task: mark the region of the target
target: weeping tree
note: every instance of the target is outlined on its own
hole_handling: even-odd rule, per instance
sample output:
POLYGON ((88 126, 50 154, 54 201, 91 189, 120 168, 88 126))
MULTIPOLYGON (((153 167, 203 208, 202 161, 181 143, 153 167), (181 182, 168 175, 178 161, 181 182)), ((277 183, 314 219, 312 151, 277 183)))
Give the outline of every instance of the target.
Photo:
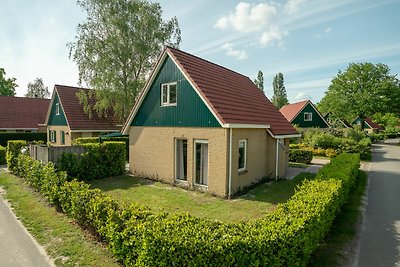
POLYGON ((159 4, 142 0, 78 0, 77 4, 88 14, 84 23, 78 25, 75 41, 67 44, 70 50, 70 58, 77 63, 79 71, 79 83, 84 86, 96 89, 88 94, 82 91, 77 94, 80 101, 84 106, 85 111, 90 115, 93 110, 100 116, 106 116, 111 108, 115 116, 123 119, 127 117, 139 92, 145 84, 145 80, 157 58, 165 45, 178 47, 181 41, 179 25, 176 17, 166 21, 162 20, 162 11, 159 4), (97 101, 89 101, 92 97, 97 101))
POLYGON ((273 81, 273 92, 272 103, 279 109, 283 106, 287 104, 288 104, 288 102, 286 90, 284 85, 284 81, 283 74, 281 73, 279 73, 275 75, 273 81))

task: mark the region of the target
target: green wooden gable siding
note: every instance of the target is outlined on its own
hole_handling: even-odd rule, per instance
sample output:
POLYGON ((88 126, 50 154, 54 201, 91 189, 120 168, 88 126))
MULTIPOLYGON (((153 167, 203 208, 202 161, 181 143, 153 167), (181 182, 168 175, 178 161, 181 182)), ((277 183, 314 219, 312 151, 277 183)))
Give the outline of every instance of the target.
POLYGON ((360 117, 359 117, 351 124, 359 126, 362 128, 360 129, 372 129, 369 125, 369 124, 364 121, 362 121, 360 117), (361 126, 361 123, 363 122, 363 125, 361 126))
POLYGON ((48 125, 61 126, 67 126, 67 121, 60 102, 57 93, 54 99, 49 118, 48 125), (60 108, 60 112, 59 115, 56 115, 56 104, 58 103, 60 108))
POLYGON ((157 126, 180 127, 220 127, 219 123, 197 94, 190 84, 171 59, 168 56, 162 65, 151 86, 130 126, 157 126), (177 82, 177 106, 161 106, 161 83, 177 82))
POLYGON ((309 128, 313 127, 318 128, 327 128, 329 127, 321 117, 309 103, 308 103, 304 109, 299 113, 291 123, 294 125, 297 125, 302 128, 309 128), (311 112, 312 114, 312 121, 304 121, 304 113, 306 112, 311 112))

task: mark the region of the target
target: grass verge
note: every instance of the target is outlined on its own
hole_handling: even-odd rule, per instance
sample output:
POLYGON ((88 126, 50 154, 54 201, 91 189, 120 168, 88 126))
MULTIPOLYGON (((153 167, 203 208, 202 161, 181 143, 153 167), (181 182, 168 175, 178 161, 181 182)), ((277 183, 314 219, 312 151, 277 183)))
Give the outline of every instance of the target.
POLYGON ((302 163, 294 162, 289 162, 289 167, 299 168, 303 168, 305 169, 309 167, 311 165, 302 163))
POLYGON ((346 256, 353 246, 356 235, 361 213, 360 207, 367 183, 367 174, 363 171, 359 171, 359 175, 355 186, 351 194, 350 194, 348 202, 344 205, 341 212, 337 217, 333 224, 331 229, 324 241, 321 245, 319 250, 317 250, 311 258, 309 266, 341 266, 348 260, 346 256))
POLYGON ((262 217, 266 214, 275 210, 276 204, 287 200, 294 192, 294 188, 306 178, 312 178, 314 175, 306 174, 302 174, 291 180, 281 180, 277 182, 271 182, 259 185, 245 194, 233 200, 227 200, 194 191, 187 190, 173 186, 130 176, 123 176, 91 181, 90 183, 92 188, 98 188, 102 190, 107 194, 122 202, 129 203, 135 202, 147 206, 156 212, 161 210, 173 213, 189 213, 197 217, 226 222, 231 222, 246 221, 262 217))
POLYGON ((48 205, 46 200, 40 195, 24 184, 23 180, 18 178, 11 174, 0 171, 0 185, 7 191, 3 196, 10 202, 14 212, 28 230, 45 249, 47 253, 54 261, 57 266, 120 266, 113 258, 106 248, 100 243, 94 240, 91 236, 76 225, 65 215, 57 212, 54 208, 48 205))

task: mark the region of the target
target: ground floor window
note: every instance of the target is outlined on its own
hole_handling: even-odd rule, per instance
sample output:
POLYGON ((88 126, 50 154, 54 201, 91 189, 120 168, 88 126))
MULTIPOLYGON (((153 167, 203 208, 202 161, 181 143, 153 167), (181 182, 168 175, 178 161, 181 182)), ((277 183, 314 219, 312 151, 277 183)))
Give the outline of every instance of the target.
POLYGON ((60 132, 61 138, 61 144, 64 145, 65 145, 65 132, 63 131, 60 132))
POLYGON ((176 164, 175 169, 175 173, 176 179, 186 181, 187 179, 187 140, 181 139, 176 139, 175 142, 175 162, 176 164))
POLYGON ((208 140, 195 140, 194 146, 195 170, 195 183, 199 185, 208 185, 208 140))
POLYGON ((55 143, 56 141, 56 131, 51 130, 50 133, 50 142, 55 143))
POLYGON ((247 152, 247 140, 240 140, 239 143, 239 153, 238 166, 238 170, 239 172, 244 171, 246 170, 247 152))

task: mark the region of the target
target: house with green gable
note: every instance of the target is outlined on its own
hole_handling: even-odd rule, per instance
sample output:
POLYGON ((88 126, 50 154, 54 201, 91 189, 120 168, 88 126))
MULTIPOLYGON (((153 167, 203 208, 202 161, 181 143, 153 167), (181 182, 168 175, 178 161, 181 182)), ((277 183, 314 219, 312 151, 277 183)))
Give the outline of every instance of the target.
POLYGON ((133 174, 204 191, 223 197, 228 197, 242 189, 265 178, 285 177, 288 164, 289 138, 298 137, 298 133, 249 78, 226 68, 177 49, 167 46, 160 57, 122 130, 122 134, 129 134, 129 160, 130 169, 133 174))
POLYGON ((358 127, 362 130, 364 130, 370 133, 378 133, 384 129, 382 126, 377 123, 376 123, 369 117, 365 117, 363 120, 362 117, 358 116, 351 124, 358 127))
MULTIPOLYGON (((101 134, 119 132, 122 126, 123 125, 110 114, 106 117, 99 117, 94 111, 91 117, 84 112, 83 106, 80 102, 76 94, 80 91, 82 91, 89 95, 89 89, 60 85, 55 85, 50 103, 47 111, 46 122, 48 137, 48 141, 54 146, 70 146, 73 140, 80 137, 95 137, 101 134)), ((90 101, 94 101, 94 99, 90 99, 90 101)))
POLYGON ((309 99, 304 101, 298 102, 291 104, 285 105, 279 110, 288 121, 293 125, 295 125, 301 128, 328 128, 330 127, 329 123, 325 120, 324 116, 319 112, 313 103, 309 99))

